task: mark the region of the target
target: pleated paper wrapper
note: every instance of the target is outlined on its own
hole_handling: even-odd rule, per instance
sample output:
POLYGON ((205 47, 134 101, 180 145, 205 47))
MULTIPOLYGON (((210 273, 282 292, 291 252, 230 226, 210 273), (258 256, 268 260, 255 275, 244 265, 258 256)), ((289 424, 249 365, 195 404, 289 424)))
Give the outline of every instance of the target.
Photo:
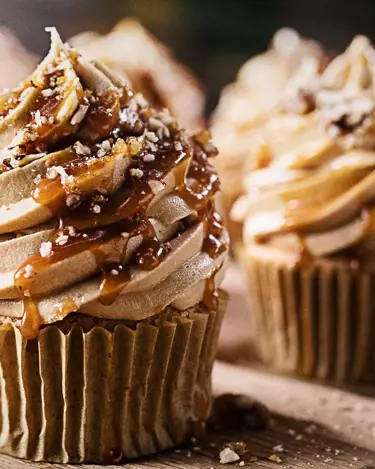
POLYGON ((181 315, 174 310, 162 318, 139 323, 135 326, 117 325, 112 331, 104 327, 96 326, 87 331, 76 325, 67 334, 54 324, 41 330, 37 340, 26 341, 12 324, 0 325, 0 390, 1 396, 0 451, 7 454, 36 461, 69 462, 109 462, 152 454, 180 444, 193 433, 194 427, 206 420, 210 412, 211 398, 211 373, 219 331, 227 300, 226 292, 220 291, 218 311, 213 311, 201 306, 194 307, 181 315))
POLYGON ((293 265, 273 259, 267 252, 267 248, 258 246, 257 249, 248 248, 240 253, 248 275, 251 311, 254 317, 256 325, 255 342, 262 360, 277 370, 333 383, 375 382, 375 349, 373 345, 373 339, 375 335, 375 268, 365 267, 347 260, 330 259, 312 260, 293 265))

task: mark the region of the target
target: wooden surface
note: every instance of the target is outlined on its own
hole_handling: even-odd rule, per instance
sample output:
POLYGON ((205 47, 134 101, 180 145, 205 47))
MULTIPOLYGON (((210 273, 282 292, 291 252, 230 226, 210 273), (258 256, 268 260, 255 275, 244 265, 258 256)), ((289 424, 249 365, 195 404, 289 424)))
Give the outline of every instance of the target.
MULTIPOLYGON (((235 429, 230 427, 225 417, 211 425, 205 438, 178 449, 150 458, 126 464, 126 469, 165 469, 169 468, 196 469, 222 468, 219 459, 220 450, 229 444, 236 449, 241 459, 227 467, 272 468, 336 468, 375 469, 375 397, 375 388, 369 387, 347 390, 337 389, 288 377, 275 375, 263 369, 256 359, 249 340, 251 325, 244 297, 244 282, 238 269, 232 266, 227 277, 227 289, 231 290, 232 296, 229 313, 226 318, 220 340, 219 361, 214 368, 213 381, 215 394, 232 393, 249 395, 265 404, 271 412, 272 422, 268 429, 258 429, 240 425, 235 429)), ((0 455, 0 469, 51 469, 72 468, 76 466, 44 463, 35 464, 0 455)), ((86 469, 100 468, 94 465, 80 466, 86 469)))

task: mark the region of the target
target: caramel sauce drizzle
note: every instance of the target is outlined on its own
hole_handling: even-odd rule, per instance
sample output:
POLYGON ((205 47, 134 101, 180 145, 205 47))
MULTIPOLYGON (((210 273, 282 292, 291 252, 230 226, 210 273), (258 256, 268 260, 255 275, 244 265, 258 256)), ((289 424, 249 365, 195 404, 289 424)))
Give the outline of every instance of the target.
MULTIPOLYGON (((100 301, 107 305, 112 304, 132 277, 131 265, 144 270, 153 270, 160 264, 169 251, 169 243, 160 243, 147 216, 147 210, 154 196, 148 181, 162 181, 171 170, 176 174, 176 191, 197 214, 197 222, 204 223, 204 235, 203 250, 214 259, 228 248, 220 239, 223 231, 221 219, 215 209, 214 196, 219 188, 219 181, 215 170, 208 160, 216 151, 209 141, 209 134, 204 132, 192 138, 191 142, 183 141, 178 130, 171 124, 168 134, 153 152, 155 159, 146 163, 140 154, 133 158, 130 168, 136 168, 141 171, 141 177, 134 176, 128 168, 125 180, 120 189, 106 198, 98 213, 91 210, 94 193, 82 193, 79 202, 67 207, 67 197, 72 196, 60 177, 53 179, 43 178, 34 190, 33 197, 36 202, 49 207, 58 221, 57 227, 52 238, 53 252, 47 258, 37 254, 27 259, 18 269, 15 275, 15 284, 24 300, 24 313, 21 330, 25 337, 32 338, 37 336, 41 321, 36 301, 32 295, 32 287, 35 277, 55 264, 87 250, 95 256, 97 267, 101 272, 100 301), (116 255, 106 253, 105 245, 114 239, 124 238, 124 232, 127 236, 122 251, 116 255), (137 236, 141 236, 141 243, 132 256, 129 264, 124 265, 129 240, 137 236), (69 237, 68 242, 62 246, 55 243, 57 237, 68 232, 72 226, 77 234, 69 237), (33 273, 29 279, 25 272, 30 265, 33 273), (174 142, 179 142, 178 151, 174 142)), ((137 107, 138 119, 133 129, 119 120, 119 112, 128 104, 131 93, 126 96, 126 103, 120 108, 119 94, 105 96, 89 110, 84 121, 88 126, 83 135, 90 135, 91 140, 85 143, 93 150, 96 142, 106 136, 112 144, 118 139, 141 134, 153 113, 148 109, 142 111, 137 107)), ((78 179, 91 170, 94 163, 96 172, 106 165, 105 157, 84 157, 78 156, 62 165, 66 174, 78 179)), ((203 301, 210 308, 217 308, 217 297, 214 274, 206 282, 206 287, 203 301)), ((69 312, 71 307, 61 305, 60 310, 69 312)))

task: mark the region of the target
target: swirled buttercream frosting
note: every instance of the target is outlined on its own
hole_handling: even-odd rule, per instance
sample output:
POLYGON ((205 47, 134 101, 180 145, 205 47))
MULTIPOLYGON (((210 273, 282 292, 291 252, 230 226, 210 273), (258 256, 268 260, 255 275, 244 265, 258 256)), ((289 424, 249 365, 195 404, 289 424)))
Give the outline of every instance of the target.
POLYGON ((259 242, 268 243, 272 246, 299 251, 303 248, 306 252, 316 257, 368 253, 373 252, 374 243, 375 213, 375 51, 368 40, 363 37, 356 37, 346 51, 331 62, 322 74, 313 63, 305 64, 290 81, 279 107, 262 127, 262 139, 269 155, 267 166, 244 175, 247 194, 239 199, 233 208, 232 215, 234 219, 245 221, 244 236, 247 243, 259 242))
POLYGON ((32 75, 13 90, 0 95, 0 315, 16 322, 25 336, 31 338, 37 334, 39 327, 62 319, 71 312, 112 319, 141 320, 159 313, 170 304, 181 311, 202 301, 214 309, 216 302, 216 288, 222 276, 222 267, 227 250, 227 235, 215 210, 214 196, 219 188, 219 179, 208 158, 217 154, 207 131, 190 137, 181 130, 166 109, 154 110, 140 94, 135 94, 109 69, 99 63, 85 61, 76 50, 62 42, 56 30, 51 28, 51 50, 32 75))

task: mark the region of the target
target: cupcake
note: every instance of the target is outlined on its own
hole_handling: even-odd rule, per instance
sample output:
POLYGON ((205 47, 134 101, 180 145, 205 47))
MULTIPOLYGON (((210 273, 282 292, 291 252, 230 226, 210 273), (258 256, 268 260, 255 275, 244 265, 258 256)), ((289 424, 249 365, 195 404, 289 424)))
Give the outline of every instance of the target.
POLYGON ((167 107, 183 127, 190 130, 196 130, 202 128, 205 101, 203 92, 198 82, 189 71, 175 61, 169 51, 136 20, 130 18, 121 20, 109 34, 103 35, 93 32, 85 32, 73 37, 70 41, 88 59, 99 60, 114 70, 121 76, 130 82, 133 90, 142 93, 153 106, 167 107))
POLYGON ((293 29, 285 28, 278 31, 273 38, 270 49, 266 52, 248 60, 241 68, 235 82, 224 88, 217 108, 213 116, 212 127, 214 138, 220 150, 220 155, 215 161, 223 186, 223 192, 220 198, 221 210, 227 222, 233 248, 241 240, 242 224, 234 221, 228 216, 234 202, 245 190, 241 183, 243 171, 266 165, 269 158, 266 147, 259 144, 259 129, 277 105, 282 91, 291 77, 305 58, 312 58, 319 63, 323 63, 323 53, 319 45, 315 41, 303 39, 293 29), (252 151, 254 144, 259 151, 257 155, 252 151))
POLYGON ((0 366, 2 381, 1 433, 0 452, 19 457, 57 462, 110 462, 152 454, 181 443, 208 419, 211 401, 210 378, 218 334, 227 298, 226 294, 218 288, 224 272, 223 266, 228 248, 228 236, 215 209, 215 194, 220 186, 218 178, 208 159, 216 153, 206 131, 190 137, 181 130, 166 109, 155 110, 141 95, 135 94, 105 65, 85 61, 76 50, 63 43, 55 29, 50 27, 52 39, 50 52, 31 76, 15 89, 0 96, 2 146, 0 164, 0 366))
POLYGON ((343 54, 334 59, 321 74, 314 62, 304 63, 285 89, 278 108, 263 126, 263 137, 270 159, 266 167, 248 172, 243 179, 247 194, 239 198, 232 209, 232 218, 244 223, 244 242, 239 254, 248 275, 253 312, 257 325, 256 339, 262 359, 276 369, 333 382, 375 382, 375 361, 372 344, 375 327, 374 203, 375 149, 375 51, 365 37, 357 37, 343 54))

